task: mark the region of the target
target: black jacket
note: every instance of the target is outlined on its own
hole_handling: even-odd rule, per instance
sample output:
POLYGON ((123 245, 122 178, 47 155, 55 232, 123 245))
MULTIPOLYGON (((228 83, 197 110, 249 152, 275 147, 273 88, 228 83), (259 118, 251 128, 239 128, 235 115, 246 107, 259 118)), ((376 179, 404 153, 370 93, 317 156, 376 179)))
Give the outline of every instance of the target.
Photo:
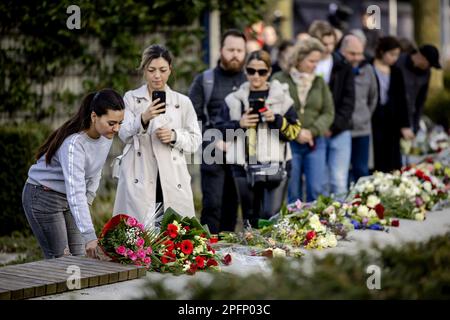
POLYGON ((330 129, 333 135, 339 134, 341 131, 350 130, 353 128, 352 119, 352 115, 354 110, 355 100, 354 75, 352 69, 352 67, 342 55, 338 52, 334 52, 332 55, 333 59, 333 66, 330 79, 329 86, 332 93, 335 109, 335 116, 334 121, 330 129))
POLYGON ((398 60, 396 65, 401 71, 405 80, 405 90, 408 108, 409 121, 415 133, 418 131, 420 118, 422 114, 427 95, 430 77, 430 70, 422 70, 414 67, 410 54, 402 54, 398 60))
MULTIPOLYGON (((383 172, 390 172, 393 170, 400 169, 402 165, 400 148, 401 128, 405 128, 410 127, 406 98, 404 87, 404 79, 401 71, 397 66, 392 66, 388 94, 388 99, 386 105, 381 105, 380 100, 380 93, 377 107, 372 117, 372 124, 374 155, 374 169, 383 172)), ((380 85, 377 77, 378 89, 380 85)))
MULTIPOLYGON (((207 109, 209 114, 210 124, 209 128, 214 128, 220 116, 225 97, 230 93, 237 90, 242 83, 246 81, 246 77, 243 71, 236 73, 229 72, 223 69, 219 65, 214 68, 214 84, 210 100, 208 104, 207 109)), ((189 94, 188 95, 192 102, 197 114, 198 120, 203 122, 202 129, 203 133, 208 128, 204 125, 206 118, 203 109, 204 102, 203 77, 203 73, 196 76, 189 90, 189 94)))

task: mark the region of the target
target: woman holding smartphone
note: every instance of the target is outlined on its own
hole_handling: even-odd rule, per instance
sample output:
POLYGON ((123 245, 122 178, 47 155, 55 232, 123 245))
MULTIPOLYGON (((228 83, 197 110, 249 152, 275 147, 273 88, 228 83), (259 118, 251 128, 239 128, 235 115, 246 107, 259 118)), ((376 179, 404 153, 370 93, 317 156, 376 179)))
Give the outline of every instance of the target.
POLYGON ((114 215, 122 213, 132 216, 144 223, 147 217, 154 213, 156 203, 163 203, 165 209, 171 207, 183 216, 195 216, 192 190, 190 184, 191 178, 184 155, 188 153, 194 153, 201 144, 202 137, 193 105, 188 97, 172 90, 167 84, 172 71, 172 57, 168 50, 160 45, 152 45, 144 50, 139 69, 142 73, 146 83, 139 88, 127 92, 124 97, 126 109, 124 123, 119 133, 119 137, 126 145, 122 154, 119 172, 119 179, 114 208, 114 215))
POLYGON ((56 258, 66 255, 86 255, 96 258, 97 239, 89 210, 99 185, 102 170, 111 146, 113 137, 118 131, 124 117, 124 101, 118 93, 110 89, 105 89, 96 93, 92 93, 85 97, 77 114, 52 133, 38 151, 36 163, 29 169, 28 178, 23 191, 22 200, 25 213, 31 228, 38 241, 46 259, 56 258))
MULTIPOLYGON (((291 152, 288 141, 295 139, 300 131, 300 124, 294 106, 294 102, 289 93, 288 85, 282 84, 277 80, 269 82, 271 67, 270 55, 266 51, 260 50, 249 54, 245 66, 245 70, 248 81, 241 85, 239 89, 226 97, 223 112, 223 121, 219 126, 223 129, 246 130, 246 136, 237 134, 237 139, 227 139, 226 157, 227 163, 232 164, 233 177, 237 188, 242 208, 243 218, 253 226, 257 226, 258 218, 268 219, 280 210, 285 195, 290 167, 291 152), (267 174, 265 181, 255 181, 257 176, 252 176, 252 170, 262 168, 267 174)), ((229 138, 225 132, 225 138, 229 138)))

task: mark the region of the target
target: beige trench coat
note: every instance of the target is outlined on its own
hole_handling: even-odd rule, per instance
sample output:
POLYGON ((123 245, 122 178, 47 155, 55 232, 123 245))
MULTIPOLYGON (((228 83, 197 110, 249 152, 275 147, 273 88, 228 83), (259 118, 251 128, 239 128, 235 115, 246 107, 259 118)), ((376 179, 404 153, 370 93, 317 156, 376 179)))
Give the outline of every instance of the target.
POLYGON ((123 152, 119 172, 119 179, 114 208, 113 215, 123 213, 137 218, 140 222, 144 223, 148 214, 153 213, 155 204, 157 172, 159 172, 164 201, 164 209, 171 207, 183 216, 195 216, 193 197, 191 186, 191 177, 188 171, 184 154, 193 153, 200 147, 202 138, 195 111, 191 101, 188 97, 172 90, 166 85, 166 112, 151 120, 146 131, 141 125, 141 114, 151 103, 147 86, 143 85, 138 89, 127 92, 124 97, 126 107, 124 121, 119 132, 119 137, 126 145, 123 152), (157 138, 155 130, 161 127, 174 129, 176 133, 176 142, 172 144, 164 144, 157 138))

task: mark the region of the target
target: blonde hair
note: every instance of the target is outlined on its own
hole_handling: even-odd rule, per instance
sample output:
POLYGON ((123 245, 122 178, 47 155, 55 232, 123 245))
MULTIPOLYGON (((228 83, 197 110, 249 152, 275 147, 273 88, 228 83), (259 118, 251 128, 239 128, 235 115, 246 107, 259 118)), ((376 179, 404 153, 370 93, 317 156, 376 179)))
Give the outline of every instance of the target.
POLYGON ((322 41, 323 36, 333 36, 337 41, 337 35, 335 30, 332 25, 327 22, 327 21, 320 20, 316 20, 314 21, 313 21, 309 28, 308 32, 311 36, 316 38, 322 41))
POLYGON ((319 40, 311 37, 298 42, 295 47, 290 59, 289 66, 290 68, 295 67, 308 56, 311 52, 316 51, 320 51, 318 52, 323 53, 325 52, 325 48, 319 40))

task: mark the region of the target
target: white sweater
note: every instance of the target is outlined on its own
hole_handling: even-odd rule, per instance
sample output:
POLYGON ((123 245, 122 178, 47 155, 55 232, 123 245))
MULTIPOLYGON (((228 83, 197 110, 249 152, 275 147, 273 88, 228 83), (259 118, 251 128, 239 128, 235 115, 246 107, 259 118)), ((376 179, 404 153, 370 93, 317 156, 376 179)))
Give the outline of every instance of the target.
POLYGON ((86 242, 97 239, 90 214, 89 207, 95 197, 100 181, 102 169, 113 141, 102 136, 97 139, 92 139, 84 132, 80 132, 67 137, 62 144, 53 157, 49 166, 45 162, 45 154, 29 169, 27 182, 36 185, 42 185, 60 193, 66 194, 68 203, 76 224, 83 237, 86 242))

